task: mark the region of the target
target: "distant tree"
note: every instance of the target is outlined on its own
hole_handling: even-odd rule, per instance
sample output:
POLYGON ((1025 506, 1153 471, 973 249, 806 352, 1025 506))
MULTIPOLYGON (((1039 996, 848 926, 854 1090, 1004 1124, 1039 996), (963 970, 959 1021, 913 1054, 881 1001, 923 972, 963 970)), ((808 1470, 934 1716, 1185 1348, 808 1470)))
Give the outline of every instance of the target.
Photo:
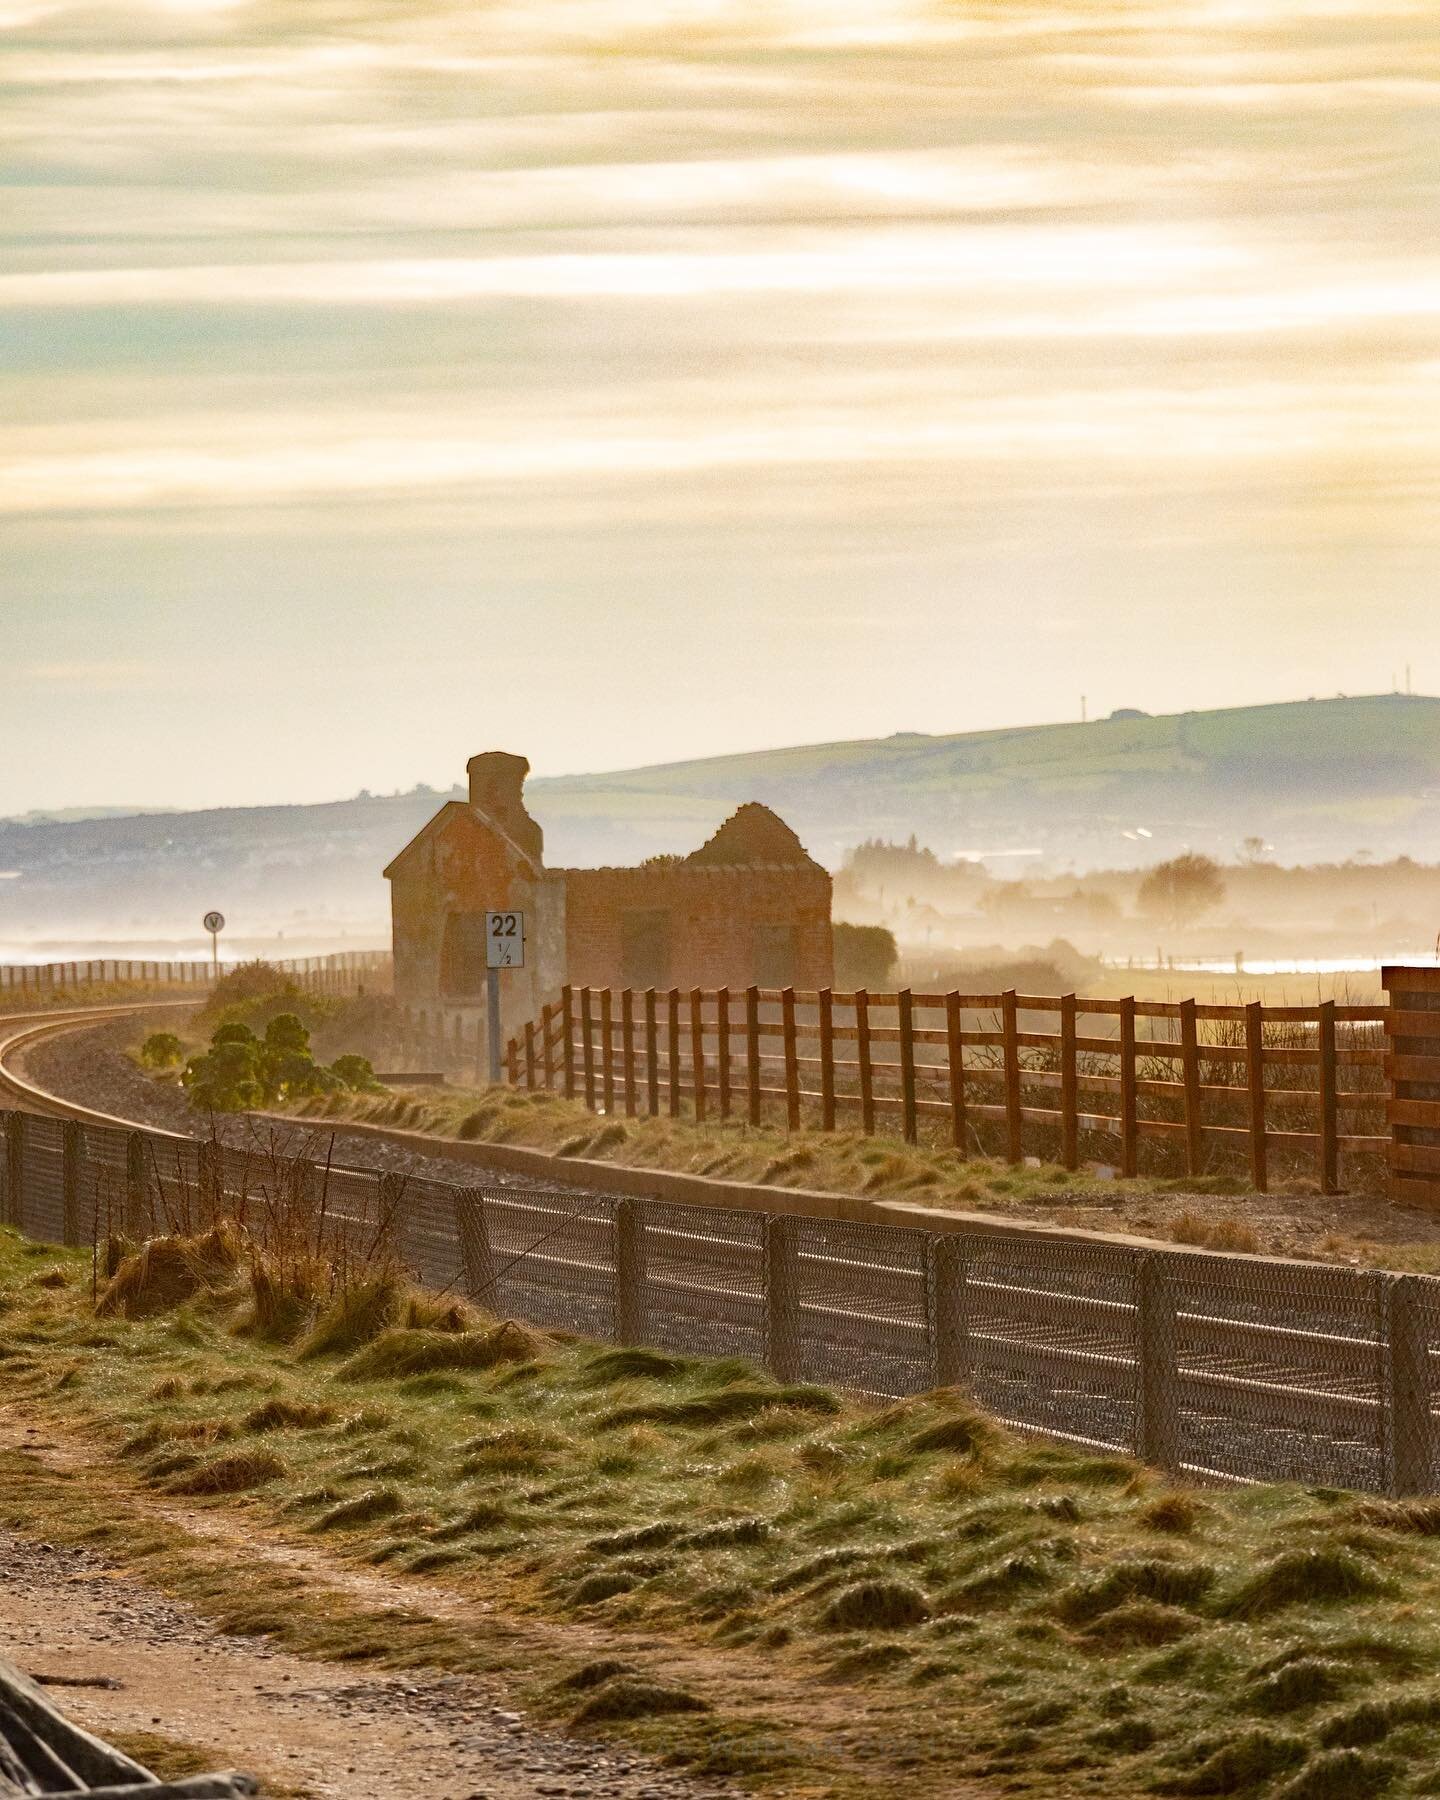
POLYGON ((1242 839, 1239 849, 1241 863, 1247 866, 1256 866, 1264 861, 1268 846, 1263 836, 1251 835, 1242 839))
POLYGON ((1137 898, 1140 910, 1176 929, 1191 923, 1224 900, 1225 888, 1220 866, 1203 854, 1187 853, 1156 866, 1140 885, 1137 898))
POLYGON ((880 992, 887 991, 898 955, 895 935, 886 927, 836 923, 833 928, 835 985, 842 990, 863 989, 880 992))

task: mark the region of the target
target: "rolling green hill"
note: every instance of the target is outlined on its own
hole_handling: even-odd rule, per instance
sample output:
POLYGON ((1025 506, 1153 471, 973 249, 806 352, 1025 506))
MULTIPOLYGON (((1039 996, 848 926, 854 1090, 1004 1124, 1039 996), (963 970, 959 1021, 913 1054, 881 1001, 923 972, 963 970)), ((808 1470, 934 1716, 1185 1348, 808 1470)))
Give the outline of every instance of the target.
MULTIPOLYGON (((792 823, 814 854, 833 866, 860 840, 917 836, 940 852, 1040 850, 1050 862, 1087 867, 1147 864, 1190 844, 1229 859, 1242 837, 1263 836, 1283 862, 1344 860, 1359 850, 1440 861, 1440 700, 1391 695, 938 736, 907 734, 531 782, 529 795, 552 865, 631 862, 661 851, 690 851, 735 805, 765 800, 792 823)), ((308 921, 314 934, 346 924, 381 940, 389 908, 380 870, 448 796, 424 787, 407 794, 314 804, 0 824, 0 941, 79 930, 107 937, 157 926, 193 934, 201 911, 219 903, 242 931, 308 921)), ((542 744, 509 745, 537 757, 542 744)))
POLYGON ((1265 835, 1283 860, 1343 858, 1362 848, 1376 853, 1440 854, 1440 699, 1386 695, 1153 717, 1128 715, 1097 721, 942 736, 910 734, 534 782, 532 800, 553 845, 574 845, 582 860, 644 848, 682 847, 732 805, 759 798, 784 813, 820 857, 835 862, 847 846, 869 836, 907 837, 912 831, 939 850, 1038 848, 1085 865, 1146 861, 1181 843, 1229 854, 1244 835, 1265 835))

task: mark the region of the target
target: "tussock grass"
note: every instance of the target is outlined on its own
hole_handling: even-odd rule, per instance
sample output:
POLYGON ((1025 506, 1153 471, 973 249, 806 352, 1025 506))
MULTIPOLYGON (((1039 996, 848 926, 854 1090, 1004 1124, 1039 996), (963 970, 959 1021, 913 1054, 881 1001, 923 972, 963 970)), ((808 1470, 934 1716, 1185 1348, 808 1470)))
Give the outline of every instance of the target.
POLYGON ((929 1605, 924 1594, 912 1583, 895 1579, 878 1578, 859 1582, 844 1588, 830 1601, 821 1614, 821 1623, 829 1630, 900 1630, 920 1624, 929 1616, 929 1605))
POLYGON ((572 1722, 578 1726, 668 1714, 708 1711, 709 1707, 705 1700, 679 1687, 622 1674, 613 1676, 599 1685, 574 1713, 572 1722))
POLYGON ((1098 1800, 1169 1792, 1321 1800, 1349 1789, 1403 1797, 1424 1792, 1440 1674, 1440 1548, 1421 1502, 1388 1503, 1283 1488, 1195 1495, 1129 1461, 1018 1440, 953 1390, 876 1408, 768 1377, 746 1362, 578 1343, 411 1294, 389 1279, 356 1306, 322 1305, 289 1343, 233 1333, 252 1292, 245 1262, 166 1309, 117 1310, 97 1335, 85 1285, 30 1287, 37 1265, 0 1229, 0 1359, 30 1406, 99 1434, 110 1475, 93 1491, 0 1458, 0 1520, 29 1518, 46 1492, 45 1535, 80 1538, 155 1570, 231 1629, 264 1632, 288 1647, 404 1667, 491 1668, 516 1652, 505 1619, 573 1621, 586 1640, 529 1678, 530 1703, 585 1730, 628 1737, 695 1771, 832 1790, 843 1800, 871 1791, 820 1767, 869 1718, 866 1769, 927 1796, 988 1789, 1098 1800), (246 1530, 310 1533, 311 1554, 447 1584, 488 1610, 499 1630, 425 1623, 403 1608, 312 1609, 284 1577, 219 1574, 213 1546, 192 1563, 144 1546, 133 1495, 144 1486, 213 1507, 244 1506, 246 1530), (801 1694, 819 1745, 802 1764, 761 1718, 777 1692, 801 1694))
POLYGON ((223 1454, 198 1463, 192 1468, 171 1478, 166 1484, 168 1492, 187 1495, 224 1495, 241 1493, 283 1478, 290 1471, 284 1459, 262 1449, 223 1454))
POLYGON ((476 1370, 532 1361, 540 1351, 540 1339, 513 1321, 506 1321, 487 1331, 392 1328, 382 1331, 347 1360, 337 1372, 338 1378, 353 1382, 398 1379, 445 1370, 476 1370))
POLYGON ((1256 1619, 1285 1607, 1347 1601, 1382 1593, 1384 1584, 1374 1567, 1346 1550, 1329 1546, 1317 1546, 1283 1552, 1246 1580, 1226 1599, 1221 1610, 1228 1618, 1256 1619))

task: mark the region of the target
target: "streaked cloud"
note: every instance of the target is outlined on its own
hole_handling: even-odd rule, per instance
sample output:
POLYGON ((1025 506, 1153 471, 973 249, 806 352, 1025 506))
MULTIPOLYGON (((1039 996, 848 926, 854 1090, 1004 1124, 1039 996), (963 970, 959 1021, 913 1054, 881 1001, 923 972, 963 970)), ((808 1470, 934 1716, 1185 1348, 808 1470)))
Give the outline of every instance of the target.
MULTIPOLYGON (((523 591, 552 667, 577 683, 549 767, 639 761, 652 751, 617 707, 585 723, 590 681, 680 683, 729 656, 743 672, 752 741, 844 734, 880 717, 870 680, 881 632, 899 725, 1017 717, 999 665, 965 702, 932 679, 945 657, 1019 656, 1028 678, 1023 713, 1058 708, 1086 646, 1157 704, 1237 691, 1231 629, 1244 629, 1246 679, 1266 658, 1324 688, 1302 655, 1403 664, 1440 568, 1440 254, 1436 250, 1440 16, 1431 0, 553 0, 0 0, 0 507, 8 540, 0 605, 45 723, 81 744, 184 644, 201 670, 205 621, 247 621, 225 648, 268 695, 333 659, 336 608, 385 674, 420 659, 431 683, 455 660, 412 644, 461 642, 475 613, 523 591), (1157 629, 1147 596, 1194 608, 1194 637, 1157 629), (786 666, 810 655, 824 676, 797 689, 786 666)), ((397 698, 393 736, 428 742, 437 708, 397 698)), ((116 789, 174 798, 176 786, 121 761, 116 789)), ((409 758, 362 773, 377 788, 426 771, 409 758)), ((737 741, 718 697, 706 744, 737 741)), ((337 732, 349 719, 339 694, 317 702, 337 732)), ((671 722, 699 734, 696 703, 671 722)), ((61 803, 72 790, 0 803, 61 803)))

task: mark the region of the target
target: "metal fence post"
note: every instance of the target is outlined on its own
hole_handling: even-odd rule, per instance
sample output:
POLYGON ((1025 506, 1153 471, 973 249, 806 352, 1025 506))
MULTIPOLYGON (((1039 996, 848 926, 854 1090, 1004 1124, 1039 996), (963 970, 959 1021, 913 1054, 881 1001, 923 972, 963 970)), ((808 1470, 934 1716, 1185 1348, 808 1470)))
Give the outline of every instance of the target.
POLYGON ((84 1241, 80 1221, 81 1199, 86 1147, 84 1128, 77 1120, 66 1120, 62 1128, 62 1242, 68 1246, 77 1246, 84 1241))
POLYGON ((1388 1428, 1386 1481, 1389 1494, 1397 1497, 1428 1492, 1434 1489, 1429 1342, 1423 1307, 1424 1286, 1421 1278, 1410 1276, 1386 1277, 1382 1305, 1385 1333, 1383 1417, 1388 1428))
POLYGON ((614 1332, 616 1342, 627 1345, 643 1343, 648 1335, 647 1281, 644 1213, 641 1204, 629 1197, 616 1200, 613 1217, 615 1286, 614 1332))
POLYGON ((485 1209, 483 1191, 466 1188, 456 1191, 454 1201, 458 1237, 460 1244, 466 1292, 472 1300, 480 1301, 496 1311, 496 1274, 485 1209))
POLYGON ((968 1336, 967 1258, 963 1241, 952 1234, 929 1239, 926 1276, 932 1386, 939 1387, 968 1385, 971 1370, 968 1336))
POLYGON ((5 1223, 23 1229, 24 1219, 24 1155, 26 1116, 19 1112, 11 1112, 6 1120, 5 1135, 5 1223))
POLYGON ((1178 1372, 1174 1294, 1163 1258, 1147 1254, 1140 1259, 1136 1280, 1136 1320, 1137 1406, 1136 1454, 1143 1460, 1162 1469, 1175 1471, 1180 1463, 1178 1372))
POLYGON ((764 1220, 764 1289, 766 1328, 766 1363, 776 1381, 794 1380, 799 1373, 800 1355, 798 1269, 793 1220, 787 1215, 770 1215, 764 1220))

